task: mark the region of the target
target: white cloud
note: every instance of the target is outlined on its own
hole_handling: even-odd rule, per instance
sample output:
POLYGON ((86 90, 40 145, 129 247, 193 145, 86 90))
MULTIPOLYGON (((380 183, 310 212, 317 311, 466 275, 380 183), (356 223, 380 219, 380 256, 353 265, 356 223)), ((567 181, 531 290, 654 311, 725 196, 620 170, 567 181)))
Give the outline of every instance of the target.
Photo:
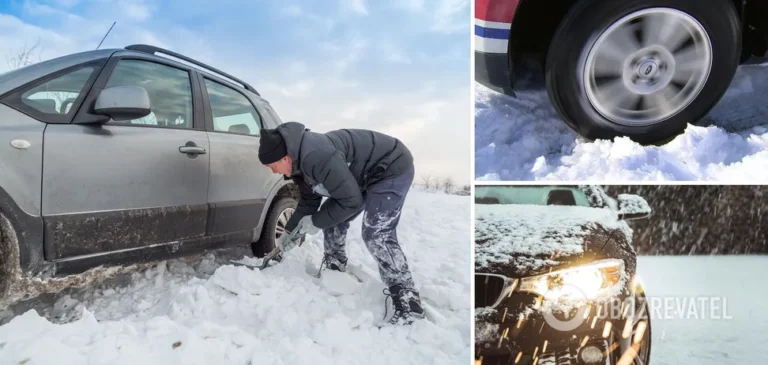
POLYGON ((278 92, 284 96, 290 97, 294 97, 307 96, 312 89, 313 89, 315 85, 315 81, 311 80, 303 80, 296 82, 290 82, 282 84, 273 83, 269 83, 265 85, 268 89, 273 90, 278 92))
POLYGON ((443 0, 439 2, 434 10, 433 22, 430 29, 435 32, 448 34, 464 32, 468 32, 470 24, 469 2, 465 0, 443 0))
POLYGON ((388 42, 381 43, 381 48, 386 60, 393 63, 410 64, 411 60, 410 56, 398 46, 394 43, 388 42))
POLYGON ((80 0, 50 0, 47 2, 54 4, 59 7, 64 8, 71 8, 77 5, 82 1, 80 0))
POLYGON ((280 8, 279 11, 280 14, 286 16, 298 16, 302 14, 303 13, 302 9, 298 5, 292 4, 288 5, 280 8))
POLYGON ((424 0, 395 0, 394 5, 398 8, 403 9, 409 12, 417 13, 425 9, 424 0))
POLYGON ((148 20, 152 15, 152 9, 147 4, 142 1, 134 2, 124 2, 123 1, 116 3, 120 5, 119 6, 123 15, 127 17, 129 20, 137 22, 143 22, 148 20))
POLYGON ((347 13, 351 13, 359 15, 368 15, 369 13, 366 4, 366 0, 339 0, 342 11, 347 13))

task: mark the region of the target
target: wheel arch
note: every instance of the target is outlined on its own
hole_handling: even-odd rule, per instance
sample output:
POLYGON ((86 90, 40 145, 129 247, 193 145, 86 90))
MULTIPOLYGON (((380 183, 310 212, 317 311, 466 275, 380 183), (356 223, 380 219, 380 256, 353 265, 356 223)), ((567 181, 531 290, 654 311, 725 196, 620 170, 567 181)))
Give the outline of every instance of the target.
POLYGON ((299 193, 298 186, 291 181, 293 180, 281 178, 273 186, 267 198, 266 204, 264 206, 257 227, 254 232, 253 242, 257 241, 259 238, 268 214, 269 210, 276 201, 283 197, 292 197, 298 201, 299 193))
POLYGON ((30 215, 23 211, 6 191, 0 186, 0 220, 7 220, 7 223, 3 223, 0 228, 7 232, 2 232, 2 238, 12 237, 18 247, 19 267, 23 276, 33 276, 42 273, 46 267, 44 259, 43 230, 43 221, 42 217, 30 215))

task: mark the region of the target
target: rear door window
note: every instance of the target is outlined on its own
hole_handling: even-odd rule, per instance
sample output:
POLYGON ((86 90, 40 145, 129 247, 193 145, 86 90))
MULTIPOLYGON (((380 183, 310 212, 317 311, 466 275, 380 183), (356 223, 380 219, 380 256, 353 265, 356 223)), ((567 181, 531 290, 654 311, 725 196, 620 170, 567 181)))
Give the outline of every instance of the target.
POLYGON ((211 107, 214 131, 251 135, 258 136, 262 125, 262 121, 260 116, 249 100, 241 93, 229 87, 217 82, 205 78, 205 84, 211 107))

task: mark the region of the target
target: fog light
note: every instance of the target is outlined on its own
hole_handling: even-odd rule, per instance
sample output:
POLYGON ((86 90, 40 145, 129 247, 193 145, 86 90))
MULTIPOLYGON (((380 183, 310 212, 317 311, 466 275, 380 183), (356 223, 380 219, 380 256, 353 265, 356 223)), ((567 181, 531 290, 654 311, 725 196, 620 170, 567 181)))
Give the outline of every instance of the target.
POLYGON ((580 351, 578 356, 582 364, 586 364, 588 365, 601 363, 603 360, 603 356, 602 352, 598 347, 594 346, 586 346, 588 347, 583 347, 580 351))

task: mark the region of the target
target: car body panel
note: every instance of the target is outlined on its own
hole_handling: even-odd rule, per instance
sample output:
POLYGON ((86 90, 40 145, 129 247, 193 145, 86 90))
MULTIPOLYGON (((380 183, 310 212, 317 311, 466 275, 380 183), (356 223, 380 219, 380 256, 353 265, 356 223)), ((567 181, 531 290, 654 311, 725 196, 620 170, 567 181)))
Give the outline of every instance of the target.
POLYGON ((40 210, 43 152, 43 136, 46 125, 5 105, 0 104, 0 150, 0 185, 9 195, 13 196, 16 203, 25 213, 35 216, 40 216, 40 210), (13 140, 25 141, 29 142, 29 147, 22 149, 10 145, 13 140))
POLYGON ((259 162, 258 155, 258 136, 237 135, 225 133, 209 132, 209 138, 211 146, 210 175, 210 186, 208 192, 208 202, 215 207, 215 215, 212 234, 216 234, 256 228, 267 199, 268 194, 276 181, 270 170, 259 162))
POLYGON ((204 235, 207 211, 208 172, 211 154, 196 155, 193 159, 179 151, 179 147, 191 142, 210 151, 206 133, 201 131, 117 125, 50 125, 45 134, 46 143, 43 173, 42 210, 46 226, 46 259, 57 259, 109 250, 131 248, 204 235))

